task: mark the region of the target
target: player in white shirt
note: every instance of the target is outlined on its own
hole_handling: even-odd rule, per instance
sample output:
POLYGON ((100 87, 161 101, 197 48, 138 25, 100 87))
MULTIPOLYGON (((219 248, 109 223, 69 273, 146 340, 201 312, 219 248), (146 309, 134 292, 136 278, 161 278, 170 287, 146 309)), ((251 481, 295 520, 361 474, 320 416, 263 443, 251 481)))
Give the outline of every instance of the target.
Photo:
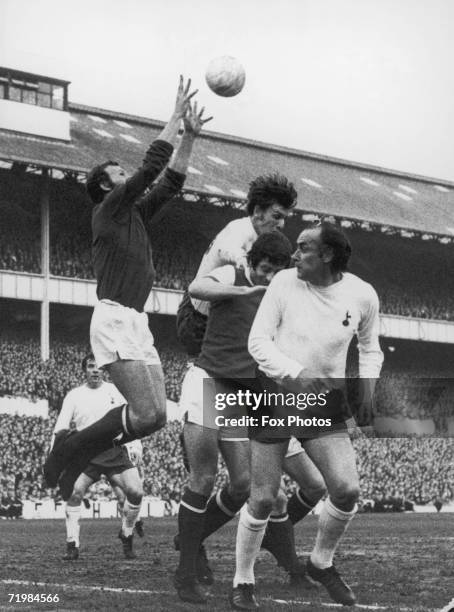
MULTIPOLYGON (((346 271, 352 248, 341 230, 334 224, 324 222, 313 228, 304 230, 298 238, 298 247, 293 257, 297 268, 278 273, 271 283, 260 305, 249 336, 249 350, 265 378, 264 390, 291 394, 309 393, 324 394, 326 401, 304 410, 302 417, 324 418, 325 423, 296 429, 258 428, 251 444, 251 494, 248 504, 242 510, 237 534, 236 571, 231 601, 235 609, 254 609, 258 607, 254 594, 254 564, 274 501, 278 493, 283 460, 291 433, 299 438, 307 454, 322 473, 329 495, 321 512, 315 545, 307 564, 307 575, 325 586, 334 600, 345 605, 353 605, 356 597, 332 564, 336 547, 356 511, 359 492, 359 483, 354 450, 347 430, 344 387, 347 351, 354 334, 358 337, 361 409, 363 415, 371 414, 373 391, 384 358, 379 345, 379 304, 377 295, 372 286, 346 271)), ((284 415, 285 405, 271 408, 271 416, 284 415)))
MULTIPOLYGON (((216 268, 229 264, 246 267, 247 254, 259 235, 276 230, 282 230, 287 217, 296 203, 297 193, 292 183, 284 176, 277 173, 258 177, 251 182, 247 198, 247 217, 233 220, 217 235, 208 248, 203 257, 195 278, 202 278, 216 268)), ((178 338, 187 351, 190 357, 196 357, 200 352, 206 325, 209 308, 209 302, 189 297, 187 291, 179 307, 177 315, 177 324, 178 338)))
MULTIPOLYGON (((108 450, 95 457, 78 477, 73 485, 66 486, 65 471, 60 481, 60 489, 63 499, 67 502, 65 506, 67 538, 67 550, 63 560, 76 560, 79 555, 79 544, 81 503, 88 488, 105 474, 113 488, 122 492, 124 496, 122 525, 119 536, 122 542, 125 557, 129 559, 136 558, 133 549, 133 528, 139 516, 143 494, 142 479, 130 456, 141 457, 142 447, 140 440, 127 445, 119 446, 108 450), (140 444, 140 450, 136 447, 140 444)), ((84 384, 69 391, 65 398, 54 428, 54 435, 61 430, 69 430, 72 422, 79 431, 101 418, 114 407, 124 404, 125 400, 116 387, 111 382, 105 382, 92 354, 88 354, 82 361, 82 367, 86 380, 84 384)), ((72 483, 70 476, 67 483, 72 483)))

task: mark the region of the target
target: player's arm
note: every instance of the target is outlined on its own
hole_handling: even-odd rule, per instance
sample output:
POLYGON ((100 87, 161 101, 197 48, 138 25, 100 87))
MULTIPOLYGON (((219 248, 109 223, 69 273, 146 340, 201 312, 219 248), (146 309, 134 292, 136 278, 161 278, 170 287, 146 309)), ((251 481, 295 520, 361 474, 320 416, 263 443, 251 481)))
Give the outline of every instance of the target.
POLYGON ((150 194, 141 200, 138 206, 141 211, 145 223, 149 224, 154 216, 180 191, 184 183, 186 172, 194 143, 200 132, 204 124, 213 117, 203 118, 204 108, 199 112, 197 110, 197 104, 195 101, 194 106, 189 105, 184 120, 185 129, 179 146, 174 156, 160 181, 152 188, 150 194))
POLYGON ((200 134, 204 124, 212 120, 213 116, 206 118, 203 117, 205 109, 203 106, 199 112, 196 100, 193 105, 189 104, 186 114, 183 118, 184 128, 184 132, 179 146, 174 157, 170 163, 169 168, 174 171, 182 174, 186 173, 193 146, 195 141, 200 134))
POLYGON ((212 302, 234 297, 252 295, 258 293, 262 293, 266 290, 265 286, 234 286, 235 276, 235 268, 229 264, 215 269, 205 276, 197 278, 191 283, 188 289, 189 295, 194 298, 212 302))
POLYGON ((280 382, 286 381, 288 379, 295 380, 300 374, 303 366, 297 361, 289 357, 280 351, 274 342, 274 338, 281 321, 282 314, 281 295, 284 289, 279 272, 271 282, 262 300, 251 328, 248 343, 248 350, 262 371, 269 377, 280 382))
POLYGON ((379 340, 379 302, 378 297, 374 289, 370 286, 370 295, 365 299, 361 309, 362 310, 360 322, 358 326, 359 373, 359 397, 358 416, 360 424, 370 424, 374 413, 374 407, 373 400, 376 381, 379 377, 383 361, 383 354, 380 347, 379 340))
POLYGON ((151 145, 146 154, 142 167, 135 172, 126 182, 125 184, 114 189, 104 201, 106 203, 110 198, 118 201, 119 208, 132 203, 149 187, 159 175, 168 163, 173 151, 181 122, 187 111, 190 104, 190 100, 196 91, 190 92, 191 79, 189 79, 185 87, 182 75, 180 79, 174 110, 168 122, 157 138, 151 145))

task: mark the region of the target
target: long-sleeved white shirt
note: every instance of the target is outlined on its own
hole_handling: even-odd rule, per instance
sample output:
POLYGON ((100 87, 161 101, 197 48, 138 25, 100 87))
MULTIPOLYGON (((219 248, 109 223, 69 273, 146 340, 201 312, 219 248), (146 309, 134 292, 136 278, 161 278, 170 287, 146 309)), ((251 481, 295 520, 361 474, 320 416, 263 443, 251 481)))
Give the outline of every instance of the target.
POLYGON ((358 336, 360 378, 378 378, 383 360, 383 354, 379 345, 379 306, 378 297, 373 287, 351 273, 344 273, 341 280, 327 287, 316 286, 297 278, 297 270, 293 268, 278 273, 273 279, 262 300, 250 332, 248 346, 250 353, 264 373, 279 382, 287 377, 296 378, 300 372, 306 378, 344 379, 347 353, 353 334, 358 336))
MULTIPOLYGON (((252 224, 250 217, 244 217, 244 218, 233 220, 218 234, 208 248, 203 257, 196 275, 196 279, 208 274, 216 268, 229 264, 237 266, 246 264, 246 256, 258 236, 252 224)), ((209 311, 209 302, 191 298, 194 308, 203 314, 207 315, 209 311)))
POLYGON ((114 407, 119 406, 127 402, 113 383, 104 382, 97 388, 92 388, 85 384, 70 390, 63 400, 62 408, 55 424, 54 433, 62 429, 69 429, 71 422, 74 422, 76 429, 79 430, 86 428, 101 418, 114 407))

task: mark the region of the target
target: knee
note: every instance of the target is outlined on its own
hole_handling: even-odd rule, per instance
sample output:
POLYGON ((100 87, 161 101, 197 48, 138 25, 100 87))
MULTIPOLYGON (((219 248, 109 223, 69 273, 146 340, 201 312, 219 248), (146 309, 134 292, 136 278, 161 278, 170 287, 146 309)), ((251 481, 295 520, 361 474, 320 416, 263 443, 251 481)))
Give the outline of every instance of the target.
POLYGON ((85 492, 85 491, 75 488, 67 502, 69 506, 77 506, 81 504, 82 503, 85 492))
POLYGON ((315 505, 319 501, 326 495, 327 491, 326 486, 323 480, 321 478, 320 482, 316 482, 312 483, 308 486, 306 486, 301 490, 304 492, 304 496, 309 500, 315 505))
POLYGON ((143 496, 143 490, 140 488, 135 488, 133 489, 129 489, 126 494, 126 498, 128 502, 132 505, 137 506, 141 504, 143 496))
POLYGON ((190 474, 189 483, 189 487, 193 492, 209 497, 211 494, 214 487, 215 477, 214 473, 202 472, 194 472, 191 470, 190 474))
POLYGON ((133 424, 134 432, 140 437, 147 436, 163 428, 166 424, 166 414, 165 410, 157 410, 153 411, 149 410, 144 416, 141 416, 134 422, 131 414, 131 420, 133 424))
POLYGON ((243 476, 231 481, 230 492, 229 490, 231 496, 237 504, 244 502, 249 498, 250 492, 250 479, 248 474, 241 475, 243 476))
POLYGON ((255 516, 265 518, 269 516, 275 505, 278 493, 278 489, 277 491, 269 487, 263 487, 255 492, 253 499, 251 496, 250 503, 252 509, 253 509, 255 516))
POLYGON ((359 498, 360 492, 358 483, 346 483, 340 483, 331 491, 329 491, 329 495, 332 502, 338 508, 345 511, 350 511, 353 509, 359 498))

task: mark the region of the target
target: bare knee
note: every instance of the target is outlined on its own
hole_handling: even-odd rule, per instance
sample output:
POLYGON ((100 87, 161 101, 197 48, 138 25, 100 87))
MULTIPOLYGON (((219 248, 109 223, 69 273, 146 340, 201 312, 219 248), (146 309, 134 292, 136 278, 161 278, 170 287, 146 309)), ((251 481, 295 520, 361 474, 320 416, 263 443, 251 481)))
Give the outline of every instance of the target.
POLYGON ((141 504, 143 496, 143 491, 142 487, 134 487, 132 488, 128 488, 126 491, 126 498, 128 502, 132 505, 137 506, 141 504))
POLYGON ((348 512, 352 510, 359 498, 360 491, 358 483, 351 483, 343 482, 345 483, 340 483, 333 488, 333 490, 329 490, 329 495, 333 504, 340 509, 348 512))
POLYGON ((189 486, 190 490, 201 495, 208 497, 210 496, 214 487, 215 478, 215 474, 208 472, 195 472, 191 470, 190 475, 189 482, 189 486))
POLYGON ((130 408, 130 419, 134 432, 140 437, 147 436, 163 428, 166 424, 166 411, 161 409, 149 410, 139 415, 134 414, 132 405, 130 408))
POLYGON ((232 478, 230 482, 229 489, 229 493, 235 502, 235 503, 240 504, 246 502, 249 497, 250 493, 250 479, 248 473, 245 473, 235 478, 232 478))
POLYGON ((249 502, 250 507, 255 517, 264 519, 270 515, 276 501, 279 490, 266 486, 255 491, 249 502))
POLYGON ((327 491, 326 486, 323 480, 319 480, 321 481, 317 483, 311 483, 311 485, 307 487, 301 488, 304 493, 304 497, 306 498, 315 505, 324 497, 327 491))
POLYGON ((85 492, 85 491, 81 489, 75 488, 72 493, 70 498, 68 499, 67 504, 70 506, 77 506, 81 504, 83 500, 85 492))

